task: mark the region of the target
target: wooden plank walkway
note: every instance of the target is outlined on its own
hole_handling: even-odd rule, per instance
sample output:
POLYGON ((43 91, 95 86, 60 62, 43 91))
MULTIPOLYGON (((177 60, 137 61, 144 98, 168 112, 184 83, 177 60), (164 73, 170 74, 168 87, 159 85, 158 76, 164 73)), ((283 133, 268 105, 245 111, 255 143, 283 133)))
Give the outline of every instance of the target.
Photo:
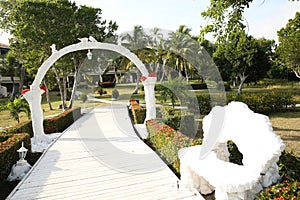
POLYGON ((173 199, 203 199, 200 195, 185 189, 177 189, 178 179, 172 172, 156 154, 136 136, 128 115, 127 107, 122 106, 117 106, 113 107, 105 107, 95 109, 81 118, 70 127, 47 151, 26 177, 21 182, 8 198, 17 200, 32 199, 129 199, 173 199))

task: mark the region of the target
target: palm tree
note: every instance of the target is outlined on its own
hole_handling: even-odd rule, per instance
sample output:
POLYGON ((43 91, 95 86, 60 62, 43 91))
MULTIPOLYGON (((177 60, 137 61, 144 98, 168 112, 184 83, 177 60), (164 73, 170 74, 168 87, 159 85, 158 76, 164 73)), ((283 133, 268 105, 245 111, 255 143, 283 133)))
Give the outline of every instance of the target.
MULTIPOLYGON (((125 35, 121 36, 122 45, 123 45, 129 49, 134 53, 135 53, 140 60, 144 63, 148 63, 152 61, 154 56, 153 52, 149 47, 148 49, 150 42, 149 38, 145 33, 143 27, 139 25, 135 26, 134 25, 134 29, 132 33, 133 34, 127 33, 125 35)), ((123 68, 127 70, 131 68, 135 67, 133 63, 127 59, 124 59, 122 63, 123 68)), ((138 69, 139 68, 136 68, 137 80, 136 89, 135 87, 134 93, 138 93, 139 84, 140 80, 140 75, 141 75, 138 69)))
POLYGON ((22 112, 26 113, 27 117, 30 118, 30 109, 28 103, 22 99, 18 98, 15 98, 15 99, 7 104, 7 108, 9 109, 10 114, 13 118, 14 119, 19 123, 20 121, 19 114, 22 112))
POLYGON ((189 80, 189 71, 192 71, 193 67, 193 66, 184 59, 185 55, 187 55, 191 49, 193 49, 196 43, 191 37, 190 33, 190 29, 183 25, 181 25, 177 31, 172 33, 166 43, 167 48, 168 46, 169 52, 166 58, 168 63, 172 66, 173 65, 178 72, 179 76, 182 76, 182 73, 184 73, 187 83, 189 80))

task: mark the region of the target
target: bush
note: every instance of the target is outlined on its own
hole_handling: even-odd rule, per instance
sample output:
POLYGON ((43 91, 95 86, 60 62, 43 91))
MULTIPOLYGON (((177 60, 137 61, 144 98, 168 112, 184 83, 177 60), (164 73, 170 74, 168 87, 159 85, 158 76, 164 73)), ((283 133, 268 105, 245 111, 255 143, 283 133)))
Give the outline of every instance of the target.
POLYGON ((131 111, 131 115, 132 113, 133 120, 135 124, 143 124, 145 120, 146 116, 146 108, 142 108, 139 104, 138 101, 132 98, 131 100, 130 98, 131 111))
POLYGON ((149 137, 146 141, 160 156, 171 168, 179 176, 180 168, 180 162, 178 156, 178 150, 182 148, 202 143, 202 139, 196 139, 190 138, 180 132, 175 130, 169 126, 163 123, 158 120, 147 120, 146 124, 149 135, 149 137))
POLYGON ((291 94, 270 92, 272 93, 260 93, 256 94, 248 93, 240 94, 242 95, 232 94, 227 96, 227 100, 228 102, 235 101, 240 101, 246 103, 250 109, 258 113, 267 114, 277 112, 285 111, 293 109, 295 106, 295 102, 292 95, 291 94))
POLYGON ((207 87, 206 83, 201 83, 197 84, 191 84, 191 86, 193 89, 194 90, 207 89, 207 87))
POLYGON ((52 118, 46 119, 44 121, 44 130, 46 134, 54 133, 58 132, 62 132, 79 118, 81 117, 81 108, 79 107, 77 108, 73 108, 66 111, 52 118))
POLYGON ((284 181, 284 182, 270 187, 265 190, 266 191, 261 192, 257 199, 262 200, 267 200, 271 199, 278 200, 295 200, 299 199, 300 195, 300 182, 296 181, 293 181, 291 182, 287 180, 284 181))
POLYGON ((167 125, 176 130, 179 130, 184 134, 191 137, 195 136, 195 131, 196 133, 195 126, 195 120, 194 115, 188 112, 170 107, 163 107, 161 110, 162 115, 162 119, 166 125, 167 125))
MULTIPOLYGON (((69 126, 81 116, 81 108, 79 107, 77 108, 73 108, 66 111, 52 118, 44 119, 44 132, 47 134, 59 132, 61 132, 67 128, 69 126)), ((23 123, 22 123, 14 127, 12 127, 2 130, 1 133, 13 134, 16 133, 24 132, 30 134, 30 137, 33 137, 32 121, 28 121, 23 123)))
MULTIPOLYGON (((227 103, 231 102, 232 101, 238 101, 243 102, 248 105, 249 108, 255 112, 264 114, 268 114, 276 112, 289 111, 294 109, 296 103, 291 94, 270 92, 272 93, 244 93, 240 95, 231 93, 227 95, 227 103)), ((200 114, 205 115, 206 115, 210 112, 212 108, 210 96, 208 94, 204 94, 202 95, 197 95, 198 102, 200 110, 200 114)))
POLYGON ((30 138, 29 134, 25 133, 12 134, 0 133, 0 138, 2 138, 1 142, 0 143, 0 180, 2 180, 6 179, 10 172, 12 167, 16 162, 19 158, 17 151, 21 146, 22 142, 24 142, 24 146, 28 149, 30 149, 30 138))
POLYGON ((197 95, 197 98, 199 106, 200 114, 205 115, 207 115, 211 110, 212 109, 210 96, 208 94, 204 94, 202 95, 197 95))

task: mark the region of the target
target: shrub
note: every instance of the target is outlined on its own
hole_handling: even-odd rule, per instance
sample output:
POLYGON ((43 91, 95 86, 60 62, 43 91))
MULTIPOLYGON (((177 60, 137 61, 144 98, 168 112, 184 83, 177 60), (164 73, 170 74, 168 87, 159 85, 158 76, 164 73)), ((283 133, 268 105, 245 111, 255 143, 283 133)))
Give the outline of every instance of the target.
POLYGON ((134 123, 137 124, 143 124, 145 120, 146 116, 146 108, 142 108, 138 102, 138 101, 132 98, 133 99, 130 99, 131 108, 131 112, 133 119, 134 123))
POLYGON ((9 174, 13 165, 19 158, 17 151, 21 146, 21 143, 24 142, 24 146, 28 149, 30 149, 30 138, 29 134, 25 133, 12 134, 0 133, 0 138, 2 138, 1 142, 0 143, 0 180, 4 180, 9 174))
MULTIPOLYGON (((266 114, 277 112, 293 110, 295 106, 296 103, 291 94, 270 92, 272 93, 244 93, 240 95, 229 93, 231 94, 227 94, 227 103, 231 102, 232 101, 238 101, 243 102, 248 105, 249 108, 255 112, 259 113, 266 114)), ((211 111, 212 107, 211 99, 209 95, 207 94, 203 94, 201 95, 197 95, 198 102, 200 110, 200 114, 205 115, 209 113, 211 111)))
POLYGON ((227 98, 228 102, 233 101, 240 101, 246 103, 250 109, 258 113, 268 114, 273 112, 277 112, 294 109, 295 103, 295 102, 292 95, 291 94, 270 92, 272 93, 243 93, 242 95, 232 94, 227 96, 227 98))
POLYGON ((193 89, 194 90, 207 89, 207 87, 206 83, 200 83, 196 84, 191 84, 191 86, 193 89))
POLYGON ((46 119, 44 121, 44 130, 46 134, 52 133, 61 132, 63 131, 78 119, 81 115, 81 108, 79 107, 77 108, 73 108, 66 111, 52 118, 46 119))
MULTIPOLYGON (((44 119, 44 131, 46 134, 58 132, 62 132, 64 130, 69 126, 81 116, 81 108, 79 107, 77 108, 73 108, 66 111, 52 118, 44 119)), ((33 137, 32 121, 28 121, 23 123, 22 123, 14 127, 12 127, 2 130, 1 133, 7 133, 11 134, 23 132, 30 134, 30 137, 33 137)))
POLYGON ((292 181, 285 180, 284 182, 270 187, 265 190, 266 191, 261 192, 257 199, 262 200, 267 200, 271 199, 278 200, 287 200, 287 199, 291 200, 295 200, 299 199, 300 195, 300 182, 296 181, 292 181))
POLYGON ((178 131, 175 130, 169 126, 163 123, 158 120, 149 120, 146 122, 148 133, 149 133, 149 137, 146 141, 166 162, 173 170, 179 176, 180 168, 180 162, 178 158, 178 150, 185 147, 202 143, 201 139, 194 139, 187 136, 178 131))
POLYGON ((200 114, 205 115, 207 115, 211 110, 212 109, 210 96, 208 94, 204 94, 202 95, 197 95, 198 105, 199 103, 200 114))
POLYGON ((181 110, 172 108, 173 107, 163 107, 161 110, 162 115, 162 119, 166 125, 167 125, 176 130, 181 130, 179 131, 186 135, 191 136, 191 137, 195 135, 195 120, 194 115, 186 111, 181 110))

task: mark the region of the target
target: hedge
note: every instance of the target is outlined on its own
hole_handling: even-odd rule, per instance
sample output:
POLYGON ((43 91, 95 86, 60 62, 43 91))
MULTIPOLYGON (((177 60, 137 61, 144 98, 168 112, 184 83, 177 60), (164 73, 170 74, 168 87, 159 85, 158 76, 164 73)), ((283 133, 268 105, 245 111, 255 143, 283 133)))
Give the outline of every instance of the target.
MULTIPOLYGON (((79 107, 77 108, 73 108, 66 111, 52 118, 50 118, 44 119, 43 126, 44 124, 44 130, 45 134, 55 133, 57 132, 61 132, 67 128, 69 126, 81 116, 81 108, 79 107)), ((27 122, 21 123, 19 125, 2 130, 0 133, 7 133, 11 134, 18 133, 22 133, 24 132, 30 134, 30 137, 33 137, 32 121, 28 121, 27 122)))
POLYGON ((145 120, 146 116, 146 108, 142 108, 138 102, 138 101, 132 98, 130 99, 131 111, 134 123, 137 124, 143 124, 145 120))
MULTIPOLYGON (((242 93, 241 95, 233 94, 227 94, 226 103, 228 103, 232 101, 240 101, 246 103, 250 109, 258 113, 267 114, 277 112, 285 111, 289 111, 294 109, 296 103, 291 94, 281 93, 269 92, 271 93, 242 93)), ((210 112, 212 107, 211 102, 210 96, 208 94, 205 94, 201 95, 197 95, 198 102, 200 110, 201 115, 206 115, 210 112)))
POLYGON ((30 149, 31 149, 30 144, 30 135, 26 133, 10 134, 4 133, 0 133, 1 142, 0 143, 0 180, 2 180, 6 179, 10 172, 12 167, 16 162, 19 158, 17 151, 21 146, 22 142, 24 142, 24 144, 25 148, 30 149))
POLYGON ((46 134, 60 132, 62 132, 67 128, 79 118, 81 117, 81 108, 79 107, 77 108, 73 108, 66 111, 52 118, 46 119, 44 121, 44 130, 46 134))
POLYGON ((180 161, 178 157, 178 150, 185 147, 202 144, 202 139, 198 138, 199 139, 194 139, 187 136, 178 131, 175 130, 169 126, 155 119, 156 120, 147 120, 146 124, 149 135, 149 137, 146 141, 160 156, 178 176, 180 172, 180 161))
POLYGON ((179 130, 184 134, 191 137, 195 136, 196 129, 195 126, 195 120, 194 115, 184 110, 176 109, 172 107, 168 107, 164 106, 166 107, 162 107, 161 111, 162 115, 162 119, 166 125, 167 125, 176 130, 179 130))

